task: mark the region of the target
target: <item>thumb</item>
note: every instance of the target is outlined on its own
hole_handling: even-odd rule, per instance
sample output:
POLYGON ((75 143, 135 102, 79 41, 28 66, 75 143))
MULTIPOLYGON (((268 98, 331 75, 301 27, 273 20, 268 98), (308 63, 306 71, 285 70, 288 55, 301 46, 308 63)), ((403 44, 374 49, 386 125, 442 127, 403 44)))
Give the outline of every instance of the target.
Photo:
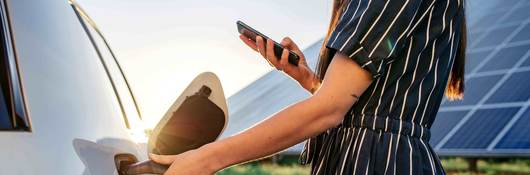
POLYGON ((281 42, 281 45, 285 47, 290 50, 294 51, 298 51, 300 50, 297 44, 289 37, 284 37, 281 42))
POLYGON ((176 159, 177 155, 158 155, 150 153, 149 156, 150 159, 156 163, 167 165, 168 165, 172 164, 175 159, 176 159))
POLYGON ((300 55, 300 59, 306 59, 303 56, 303 52, 302 52, 294 41, 289 37, 284 37, 282 40, 281 45, 297 54, 299 57, 300 55))

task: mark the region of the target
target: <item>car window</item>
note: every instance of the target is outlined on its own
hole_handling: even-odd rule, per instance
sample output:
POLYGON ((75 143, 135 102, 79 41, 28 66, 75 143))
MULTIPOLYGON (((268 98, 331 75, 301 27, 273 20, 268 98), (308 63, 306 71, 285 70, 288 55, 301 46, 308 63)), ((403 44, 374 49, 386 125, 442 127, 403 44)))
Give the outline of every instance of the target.
POLYGON ((30 131, 30 123, 27 115, 22 88, 19 76, 19 72, 17 62, 15 55, 9 30, 9 24, 7 18, 7 10, 5 5, 2 1, 0 4, 0 44, 1 42, 0 51, 0 130, 7 131, 30 131))

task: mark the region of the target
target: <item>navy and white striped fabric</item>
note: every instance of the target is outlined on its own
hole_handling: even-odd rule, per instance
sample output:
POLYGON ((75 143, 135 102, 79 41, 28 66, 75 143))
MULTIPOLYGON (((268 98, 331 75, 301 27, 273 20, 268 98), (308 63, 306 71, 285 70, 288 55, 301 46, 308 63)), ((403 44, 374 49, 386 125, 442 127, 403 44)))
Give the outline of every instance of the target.
POLYGON ((326 45, 333 52, 340 52, 347 55, 364 68, 372 73, 375 80, 352 107, 341 124, 309 140, 306 144, 301 156, 302 164, 311 163, 313 174, 415 174, 445 174, 438 157, 428 143, 430 135, 429 129, 434 121, 443 96, 460 38, 460 28, 463 22, 464 0, 351 0, 346 5, 337 26, 332 33, 326 45))

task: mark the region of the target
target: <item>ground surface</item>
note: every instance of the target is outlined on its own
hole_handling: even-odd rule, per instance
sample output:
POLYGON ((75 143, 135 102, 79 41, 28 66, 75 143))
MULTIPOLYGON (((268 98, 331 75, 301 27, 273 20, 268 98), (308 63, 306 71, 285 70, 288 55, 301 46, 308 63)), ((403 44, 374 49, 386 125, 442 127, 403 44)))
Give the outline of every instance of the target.
MULTIPOLYGON (((286 158, 277 164, 273 164, 268 162, 260 163, 253 162, 248 164, 235 166, 218 173, 220 175, 307 175, 310 171, 309 167, 305 166, 301 166, 296 163, 296 158, 286 158)), ((489 159, 485 160, 479 160, 477 165, 481 175, 491 174, 502 175, 530 175, 530 159, 489 159)), ((448 158, 441 161, 449 175, 465 175, 478 174, 468 172, 468 165, 464 158, 448 158)))

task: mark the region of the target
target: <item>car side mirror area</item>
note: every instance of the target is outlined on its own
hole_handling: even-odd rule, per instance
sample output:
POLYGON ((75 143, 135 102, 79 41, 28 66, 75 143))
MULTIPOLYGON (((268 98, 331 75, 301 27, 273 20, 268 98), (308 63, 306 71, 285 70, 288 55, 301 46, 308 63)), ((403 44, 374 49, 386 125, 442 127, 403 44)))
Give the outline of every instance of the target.
MULTIPOLYGON (((148 144, 148 153, 164 155, 175 155, 198 148, 208 143, 215 141, 222 133, 226 126, 228 118, 226 99, 219 80, 215 74, 208 72, 199 75, 194 79, 176 100, 152 131, 149 137, 148 144)), ((124 154, 117 154, 115 158, 116 167, 119 175, 145 174, 149 173, 154 174, 163 174, 167 166, 157 164, 149 160, 143 162, 139 162, 130 155, 124 154)))

